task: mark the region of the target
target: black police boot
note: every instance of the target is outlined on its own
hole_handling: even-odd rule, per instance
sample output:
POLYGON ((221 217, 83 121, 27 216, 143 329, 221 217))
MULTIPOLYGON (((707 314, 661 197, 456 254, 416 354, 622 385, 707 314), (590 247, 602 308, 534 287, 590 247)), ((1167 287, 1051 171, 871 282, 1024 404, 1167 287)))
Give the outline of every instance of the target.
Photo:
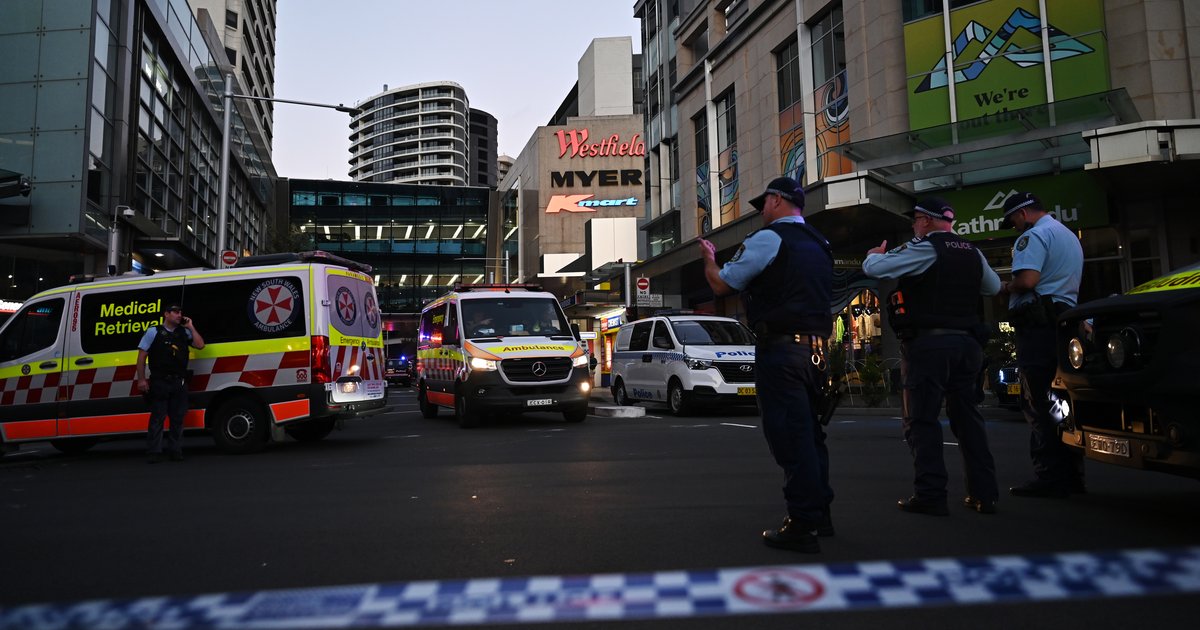
POLYGON ((816 529, 800 525, 799 521, 794 521, 790 517, 785 519, 780 529, 762 531, 763 541, 767 546, 804 553, 820 553, 820 547, 816 529))
POLYGON ((964 507, 971 509, 982 514, 996 514, 996 500, 989 500, 979 499, 969 495, 964 498, 963 503, 964 507))
POLYGON ((906 500, 901 500, 897 501, 897 506, 900 510, 911 513, 940 516, 947 516, 949 513, 945 500, 940 500, 922 499, 915 496, 912 496, 906 500))

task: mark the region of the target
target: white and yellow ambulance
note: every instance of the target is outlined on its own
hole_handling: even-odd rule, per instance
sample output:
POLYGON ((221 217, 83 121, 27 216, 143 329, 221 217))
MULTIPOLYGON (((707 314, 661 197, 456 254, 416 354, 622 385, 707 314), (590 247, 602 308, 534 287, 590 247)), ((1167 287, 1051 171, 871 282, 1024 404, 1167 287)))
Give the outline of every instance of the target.
POLYGON ((160 323, 163 305, 178 302, 206 341, 204 349, 192 349, 188 376, 189 406, 184 429, 207 429, 222 451, 252 452, 285 435, 304 441, 324 439, 343 418, 382 412, 387 402, 380 314, 369 267, 320 252, 247 257, 231 269, 191 269, 154 274, 88 278, 32 296, 0 329, 0 445, 9 449, 24 442, 46 440, 63 452, 82 452, 106 437, 146 432, 149 410, 134 381, 137 345, 146 330, 160 323))
POLYGON ((418 333, 417 380, 419 406, 425 418, 436 418, 439 406, 452 409, 461 427, 477 427, 485 416, 495 412, 560 411, 568 422, 582 422, 587 416, 591 384, 589 358, 576 330, 570 325, 556 298, 535 285, 457 285, 452 292, 435 300, 423 308, 418 333))

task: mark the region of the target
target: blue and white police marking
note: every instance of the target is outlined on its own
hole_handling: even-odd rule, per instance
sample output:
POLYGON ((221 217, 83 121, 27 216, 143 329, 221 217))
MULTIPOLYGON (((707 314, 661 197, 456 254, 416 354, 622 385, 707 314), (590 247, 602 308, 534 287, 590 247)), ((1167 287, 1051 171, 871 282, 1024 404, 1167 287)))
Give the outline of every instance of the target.
POLYGON ((867 610, 872 609, 1057 601, 1094 598, 1200 593, 1200 547, 957 559, 952 558, 651 573, 429 581, 180 597, 21 606, 0 611, 0 628, 282 628, 352 626, 363 627, 582 621, 867 610))

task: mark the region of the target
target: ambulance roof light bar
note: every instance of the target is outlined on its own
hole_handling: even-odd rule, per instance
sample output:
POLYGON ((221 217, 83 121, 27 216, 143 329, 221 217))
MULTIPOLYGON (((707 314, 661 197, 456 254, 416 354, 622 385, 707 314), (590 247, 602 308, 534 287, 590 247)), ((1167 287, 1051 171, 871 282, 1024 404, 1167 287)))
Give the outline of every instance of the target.
POLYGON ((234 267, 239 268, 301 262, 306 263, 319 263, 337 265, 367 274, 371 273, 374 269, 371 265, 350 260, 324 251, 317 250, 302 252, 269 254, 250 256, 239 259, 234 267))

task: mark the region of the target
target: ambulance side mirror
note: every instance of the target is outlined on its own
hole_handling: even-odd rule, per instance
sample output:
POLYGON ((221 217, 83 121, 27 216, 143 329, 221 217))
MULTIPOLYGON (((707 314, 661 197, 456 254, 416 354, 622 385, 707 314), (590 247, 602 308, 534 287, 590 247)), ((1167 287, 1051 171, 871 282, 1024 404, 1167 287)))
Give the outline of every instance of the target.
POLYGON ((575 323, 571 323, 570 326, 572 334, 577 341, 581 339, 579 324, 575 323))

